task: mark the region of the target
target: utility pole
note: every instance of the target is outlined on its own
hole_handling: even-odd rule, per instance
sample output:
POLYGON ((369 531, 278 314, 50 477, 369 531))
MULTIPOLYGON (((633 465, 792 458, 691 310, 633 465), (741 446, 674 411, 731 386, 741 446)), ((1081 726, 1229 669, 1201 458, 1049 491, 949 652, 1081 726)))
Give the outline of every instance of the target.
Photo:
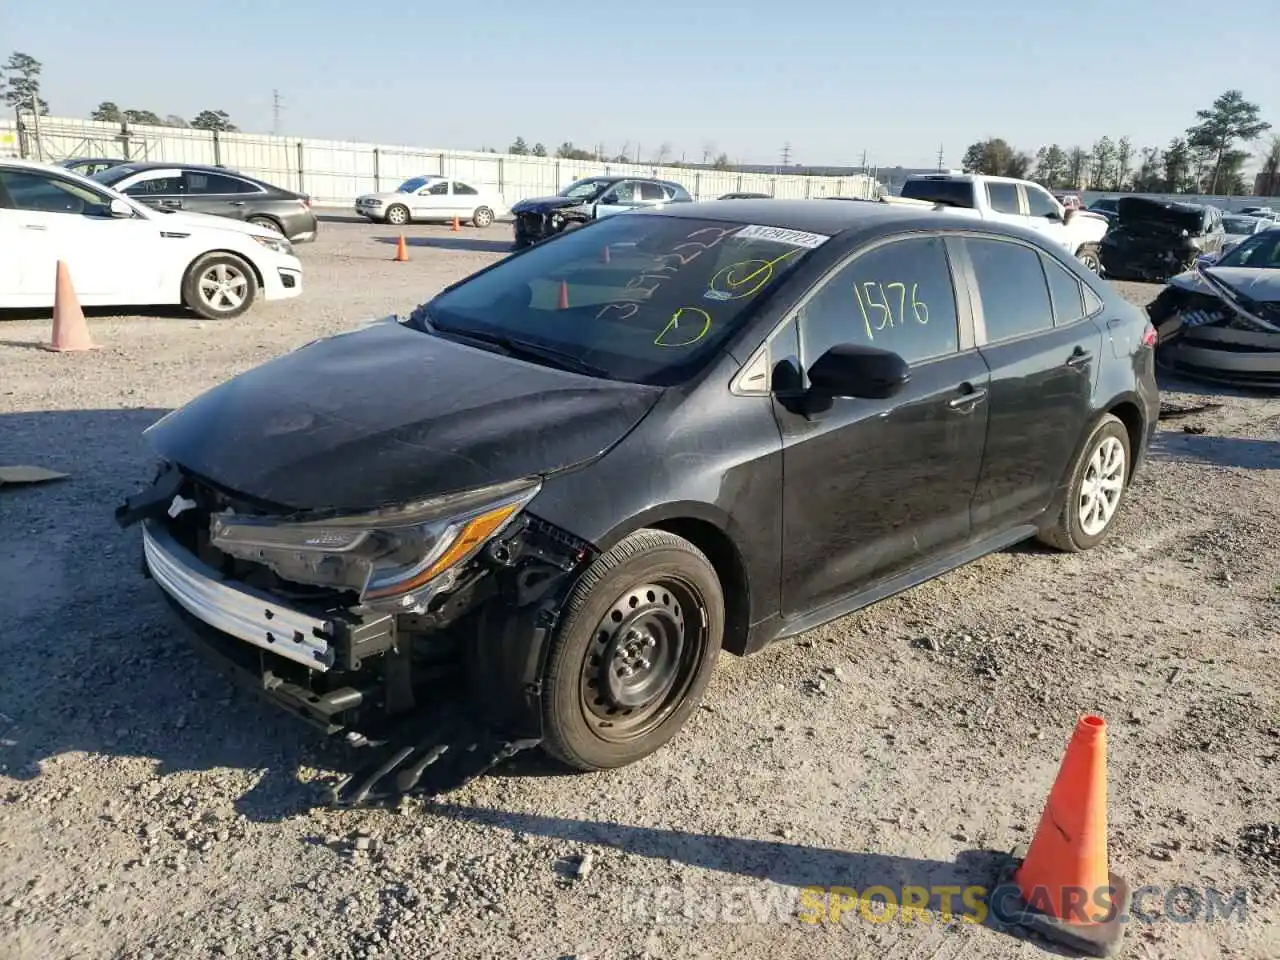
POLYGON ((941 143, 939 149, 937 156, 937 168, 938 172, 943 172, 944 149, 941 143))
POLYGON ((280 116, 282 108, 282 100, 278 89, 273 89, 273 120, 272 133, 277 136, 280 135, 280 116))
POLYGON ((862 152, 861 167, 863 174, 867 173, 868 155, 866 149, 862 152))
POLYGON ((783 147, 781 153, 782 165, 784 169, 790 165, 791 151, 791 146, 789 142, 786 142, 783 147))

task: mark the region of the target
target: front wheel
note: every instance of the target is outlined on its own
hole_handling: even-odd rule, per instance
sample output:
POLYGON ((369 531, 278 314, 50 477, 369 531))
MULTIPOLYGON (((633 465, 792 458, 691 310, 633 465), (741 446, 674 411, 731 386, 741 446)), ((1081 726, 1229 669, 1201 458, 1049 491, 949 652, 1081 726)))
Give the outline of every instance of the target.
POLYGON ((240 257, 227 253, 215 253, 199 258, 189 266, 182 284, 183 301, 190 308, 207 319, 224 320, 239 316, 249 309, 256 298, 258 287, 256 276, 248 263, 240 257))
POLYGON ((1076 253, 1077 258, 1085 268, 1096 275, 1101 275, 1102 269, 1100 258, 1098 245, 1093 243, 1086 243, 1079 248, 1076 253))
POLYGON ((1038 538, 1046 544, 1068 552, 1076 552, 1091 549, 1105 539, 1118 513, 1128 486, 1131 458, 1130 438, 1125 425, 1114 415, 1106 414, 1095 426, 1074 465, 1066 498, 1061 512, 1051 525, 1039 531, 1038 538))
POLYGON ((681 728, 702 697, 720 651, 724 625, 724 602, 720 582, 709 559, 689 541, 664 531, 645 529, 633 533, 600 558, 585 572, 570 595, 561 624, 552 643, 544 673, 543 725, 545 750, 569 766, 584 771, 618 768, 639 760, 661 748, 681 728))
POLYGON ((407 224, 410 218, 408 208, 400 204, 395 204, 386 210, 385 218, 390 225, 400 226, 407 224))

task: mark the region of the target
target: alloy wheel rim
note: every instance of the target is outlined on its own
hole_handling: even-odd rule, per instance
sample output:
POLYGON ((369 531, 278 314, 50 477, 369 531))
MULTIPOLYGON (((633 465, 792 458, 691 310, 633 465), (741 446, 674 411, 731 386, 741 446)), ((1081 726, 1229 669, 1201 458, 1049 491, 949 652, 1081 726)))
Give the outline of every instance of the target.
POLYGON ((488 226, 492 221, 492 214, 488 209, 483 209, 476 214, 476 223, 481 226, 488 226))
POLYGON ((403 224, 406 218, 405 211, 401 208, 397 207, 388 212, 388 217, 389 221, 394 224, 403 224))
POLYGON ((1078 507, 1079 522, 1086 535, 1095 536, 1105 530, 1115 515, 1123 488, 1125 471, 1125 455, 1122 443, 1116 437, 1107 437, 1095 449, 1089 460, 1082 482, 1078 507))
POLYGON ((243 305, 247 293, 248 283, 247 277, 238 269, 230 264, 219 263, 206 270, 200 277, 198 288, 201 299, 210 309, 220 312, 228 312, 236 309, 243 305))
POLYGON ((579 686, 579 703, 584 718, 596 736, 607 742, 626 743, 644 736, 662 723, 679 706, 696 676, 705 654, 705 614, 694 588, 678 578, 665 578, 630 588, 619 597, 597 625, 582 664, 579 686))

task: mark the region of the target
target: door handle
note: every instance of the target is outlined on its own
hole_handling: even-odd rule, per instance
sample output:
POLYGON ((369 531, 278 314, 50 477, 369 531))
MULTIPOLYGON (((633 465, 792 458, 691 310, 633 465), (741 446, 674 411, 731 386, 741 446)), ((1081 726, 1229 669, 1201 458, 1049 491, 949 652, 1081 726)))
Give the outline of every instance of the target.
POLYGON ((1082 367, 1092 360, 1092 354, 1079 347, 1077 347, 1066 361, 1066 365, 1076 368, 1082 367))
POLYGON ((245 206, 247 202, 243 201, 228 201, 229 205, 236 206, 245 206))
POLYGON ((47 226, 42 224, 24 224, 25 229, 39 231, 43 231, 47 230, 47 226))
POLYGON ((1106 324, 1107 328, 1114 328, 1119 326, 1123 324, 1123 318, 1115 317, 1108 320, 1106 324))
POLYGON ((971 385, 966 384, 967 391, 962 395, 954 398, 948 401, 949 408, 958 410, 973 406, 984 399, 988 391, 984 388, 972 388, 971 385))

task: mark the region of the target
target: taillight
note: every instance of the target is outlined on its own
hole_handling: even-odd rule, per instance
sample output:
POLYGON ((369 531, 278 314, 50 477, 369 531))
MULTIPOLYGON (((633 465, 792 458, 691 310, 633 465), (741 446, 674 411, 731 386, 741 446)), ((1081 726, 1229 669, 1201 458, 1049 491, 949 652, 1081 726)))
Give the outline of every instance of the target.
POLYGON ((1142 345, 1145 347, 1154 347, 1157 342, 1157 333, 1155 328, 1152 324, 1147 323, 1144 328, 1142 338, 1142 345))

